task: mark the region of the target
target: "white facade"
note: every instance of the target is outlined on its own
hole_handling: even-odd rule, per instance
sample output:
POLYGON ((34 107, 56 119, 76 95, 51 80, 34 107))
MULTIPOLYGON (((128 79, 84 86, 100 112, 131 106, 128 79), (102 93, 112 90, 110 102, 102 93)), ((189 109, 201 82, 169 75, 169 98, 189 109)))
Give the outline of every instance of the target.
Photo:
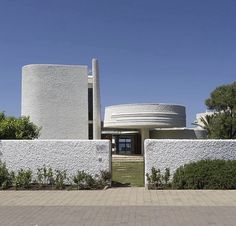
MULTIPOLYGON (((44 65, 36 64, 24 66, 22 70, 22 115, 27 116, 37 125, 42 127, 40 139, 101 139, 101 114, 99 68, 97 59, 92 59, 92 74, 89 74, 87 66, 75 65, 54 65, 48 64, 44 65)), ((107 139, 114 140, 118 148, 124 150, 128 147, 129 153, 144 154, 144 140, 149 138, 166 139, 193 139, 204 138, 204 130, 196 129, 186 129, 186 114, 184 106, 173 104, 147 103, 140 103, 138 104, 127 104, 110 106, 105 108, 103 138, 107 139), (109 133, 111 130, 120 132, 118 133, 109 133)))
POLYGON ((206 131, 200 128, 186 128, 186 115, 184 106, 172 104, 146 103, 140 104, 127 104, 110 106, 105 108, 104 128, 108 130, 103 132, 109 136, 111 129, 119 131, 120 134, 114 133, 112 137, 115 142, 114 144, 118 153, 139 154, 144 154, 144 141, 147 139, 204 139, 206 136, 206 131))
POLYGON ((88 76, 88 67, 79 65, 52 65, 48 64, 44 65, 37 64, 27 65, 22 68, 22 94, 21 115, 30 116, 31 121, 42 128, 41 132, 40 139, 88 139, 89 135, 89 124, 97 126, 95 138, 99 138, 100 128, 99 120, 100 122, 100 89, 99 84, 96 77, 98 74, 98 64, 96 59, 93 59, 94 64, 92 76, 88 76), (92 110, 95 110, 97 116, 89 121, 89 109, 88 92, 89 88, 94 92, 93 99, 95 95, 96 98, 93 102, 92 110))
POLYGON ((144 140, 150 138, 150 130, 157 128, 161 128, 186 127, 186 118, 185 107, 180 105, 169 104, 149 103, 142 103, 140 104, 127 104, 110 106, 105 108, 104 128, 123 129, 133 129, 138 130, 141 136, 140 138, 135 134, 136 138, 132 135, 123 136, 119 136, 116 143, 117 149, 119 153, 138 154, 144 154, 144 140), (141 145, 138 144, 141 137, 141 145))
POLYGON ((152 104, 146 103, 140 104, 131 104, 117 105, 106 107, 105 109, 104 128, 134 128, 138 129, 143 128, 160 128, 181 127, 186 127, 186 118, 185 107, 180 105, 164 104, 160 104, 156 103, 152 104))

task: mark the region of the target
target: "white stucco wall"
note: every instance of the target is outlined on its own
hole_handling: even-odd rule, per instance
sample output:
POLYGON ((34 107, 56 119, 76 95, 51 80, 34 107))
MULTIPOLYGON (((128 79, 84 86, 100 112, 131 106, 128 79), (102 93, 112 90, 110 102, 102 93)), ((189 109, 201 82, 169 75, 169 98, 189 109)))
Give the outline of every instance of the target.
POLYGON ((110 141, 106 140, 28 140, 30 141, 24 140, 20 141, 12 140, 0 140, 0 160, 6 163, 9 170, 16 171, 22 168, 25 169, 30 168, 35 174, 38 168, 43 167, 44 165, 52 167, 54 169, 64 170, 66 169, 69 175, 73 175, 79 170, 83 170, 93 175, 99 174, 101 170, 111 171, 111 160, 110 141))
POLYGON ((170 168, 172 174, 179 166, 192 162, 204 159, 236 159, 236 140, 156 140, 146 139, 145 142, 145 174, 150 172, 152 167, 159 168, 162 172, 166 168, 170 168))
POLYGON ((32 65, 27 65, 22 68, 22 94, 21 115, 30 116, 30 119, 37 125, 42 127, 40 139, 88 139, 88 71, 87 66, 75 65, 66 65, 34 64, 32 65))
POLYGON ((151 131, 150 132, 150 138, 153 139, 202 139, 206 138, 206 131, 202 129, 192 128, 167 128, 169 129, 163 128, 165 129, 158 129, 151 131))

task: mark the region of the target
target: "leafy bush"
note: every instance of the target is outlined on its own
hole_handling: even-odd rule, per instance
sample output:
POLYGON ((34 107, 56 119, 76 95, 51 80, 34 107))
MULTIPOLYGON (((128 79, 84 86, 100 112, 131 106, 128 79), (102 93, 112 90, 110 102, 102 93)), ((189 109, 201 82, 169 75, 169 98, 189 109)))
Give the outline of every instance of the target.
POLYGON ((106 186, 111 186, 111 182, 112 176, 110 172, 106 171, 100 171, 100 180, 101 184, 105 187, 106 186))
POLYGON ((13 187, 16 189, 36 189, 40 188, 49 189, 47 188, 56 189, 66 189, 64 188, 73 189, 74 187, 72 180, 76 185, 77 189, 102 189, 107 186, 111 186, 111 173, 106 171, 101 171, 99 175, 93 176, 83 171, 78 171, 76 175, 72 177, 68 178, 66 170, 57 170, 53 171, 52 168, 44 166, 43 168, 38 168, 36 177, 33 178, 33 174, 31 170, 25 170, 21 169, 16 173, 13 172, 9 173, 5 163, 0 162, 0 189, 7 189, 13 187))
POLYGON ((73 177, 73 181, 76 185, 78 189, 87 189, 85 190, 94 189, 101 189, 105 187, 106 186, 110 186, 111 182, 111 175, 109 172, 105 171, 101 171, 100 174, 101 175, 97 175, 94 177, 91 175, 83 171, 78 171, 76 175, 73 177))
POLYGON ((0 187, 1 189, 5 189, 9 187, 11 184, 11 176, 6 166, 6 164, 1 162, 1 159, 0 162, 0 187))
POLYGON ((56 170, 55 173, 55 178, 54 180, 56 189, 61 189, 65 188, 66 181, 67 179, 66 170, 60 171, 62 170, 56 170))
POLYGON ((51 167, 47 168, 45 165, 43 168, 38 168, 36 181, 35 181, 39 186, 40 188, 45 187, 51 186, 53 189, 54 185, 56 189, 64 189, 67 182, 65 182, 70 180, 67 177, 66 170, 60 171, 62 170, 55 170, 54 173, 51 167))
POLYGON ((96 183, 95 184, 95 179, 89 174, 83 171, 78 171, 76 175, 73 178, 73 182, 76 184, 78 189, 90 189, 94 188, 96 183))
POLYGON ((148 189, 162 189, 169 188, 171 184, 169 181, 170 181, 170 172, 169 168, 166 168, 164 174, 161 174, 160 169, 155 169, 157 168, 152 167, 151 172, 151 174, 146 173, 147 180, 148 184, 148 189))
POLYGON ((3 113, 5 112, 0 112, 0 139, 34 139, 39 137, 39 133, 41 128, 38 127, 30 121, 29 117, 22 117, 18 118, 12 117, 8 117, 3 113))
POLYGON ((12 174, 13 178, 13 185, 16 189, 20 188, 22 189, 26 189, 30 188, 30 185, 32 181, 32 171, 30 170, 26 170, 20 169, 16 175, 14 174, 12 174))
POLYGON ((53 186, 54 182, 53 173, 52 168, 48 168, 45 166, 42 168, 38 168, 37 174, 37 178, 36 181, 39 185, 40 187, 44 187, 49 185, 53 186))
POLYGON ((173 188, 180 189, 236 189, 236 160, 202 160, 194 163, 187 164, 178 168, 174 174, 173 179, 173 188))

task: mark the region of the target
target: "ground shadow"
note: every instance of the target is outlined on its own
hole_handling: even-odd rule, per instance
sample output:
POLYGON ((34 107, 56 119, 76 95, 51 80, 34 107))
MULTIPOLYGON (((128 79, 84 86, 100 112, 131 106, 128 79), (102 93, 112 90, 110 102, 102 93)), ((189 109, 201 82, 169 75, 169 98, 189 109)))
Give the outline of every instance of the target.
POLYGON ((123 183, 115 181, 112 181, 112 187, 131 187, 131 183, 123 183))

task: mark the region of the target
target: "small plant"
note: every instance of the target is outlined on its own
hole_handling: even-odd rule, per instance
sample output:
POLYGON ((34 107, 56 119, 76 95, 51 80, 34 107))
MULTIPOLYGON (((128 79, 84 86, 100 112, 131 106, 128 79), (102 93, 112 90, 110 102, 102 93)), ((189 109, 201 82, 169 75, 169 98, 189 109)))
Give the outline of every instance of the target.
POLYGON ((7 189, 10 185, 11 187, 12 182, 11 180, 11 176, 6 166, 6 164, 1 162, 1 159, 0 162, 0 188, 3 189, 7 189))
POLYGON ((76 175, 73 178, 73 182, 77 185, 77 189, 88 189, 86 190, 92 189, 94 188, 96 184, 96 180, 89 174, 83 171, 78 171, 76 175))
MULTIPOLYGON (((0 189, 7 189, 12 186, 16 189, 30 189, 47 188, 51 187, 51 189, 66 189, 66 185, 68 189, 73 189, 72 181, 67 176, 67 170, 57 170, 53 171, 51 167, 44 166, 37 169, 37 176, 33 179, 33 173, 29 168, 28 170, 20 169, 17 173, 13 172, 9 173, 5 163, 0 162, 0 189)), ((76 175, 72 179, 76 185, 78 189, 102 189, 107 186, 111 186, 111 173, 104 171, 100 171, 100 174, 93 176, 83 171, 78 171, 76 175)))
POLYGON ((49 185, 53 186, 54 185, 54 181, 53 172, 51 167, 47 168, 45 165, 43 168, 38 168, 37 175, 37 177, 36 182, 38 183, 40 187, 44 187, 49 185))
POLYGON ((60 189, 60 190, 65 188, 65 183, 66 185, 65 181, 66 183, 67 177, 66 170, 60 171, 62 170, 56 170, 55 173, 55 178, 54 180, 56 189, 60 189))
POLYGON ((110 187, 111 185, 111 179, 112 177, 110 172, 106 171, 100 171, 100 175, 95 175, 96 185, 96 189, 102 189, 106 187, 110 187))
POLYGON ((73 181, 76 185, 78 190, 79 189, 87 189, 85 190, 93 189, 102 189, 107 186, 111 186, 111 173, 106 171, 100 171, 100 175, 95 175, 95 177, 83 171, 78 171, 76 175, 73 177, 73 181))
POLYGON ((13 186, 17 189, 19 188, 26 189, 30 188, 30 185, 32 181, 32 171, 30 170, 26 170, 20 169, 16 175, 14 173, 12 174, 13 180, 13 186))
POLYGON ((168 168, 166 168, 164 173, 163 180, 164 180, 164 184, 165 188, 171 187, 170 178, 170 169, 168 168))
POLYGON ((163 176, 163 173, 162 175, 160 169, 155 169, 157 168, 152 167, 151 172, 151 174, 146 173, 146 175, 148 183, 148 188, 151 189, 162 189, 169 188, 170 186, 170 181, 169 183, 170 177, 170 172, 169 168, 166 168, 163 176))
POLYGON ((111 173, 109 171, 101 170, 100 172, 101 176, 101 180, 104 186, 105 188, 105 186, 109 186, 110 188, 111 184, 111 173))

